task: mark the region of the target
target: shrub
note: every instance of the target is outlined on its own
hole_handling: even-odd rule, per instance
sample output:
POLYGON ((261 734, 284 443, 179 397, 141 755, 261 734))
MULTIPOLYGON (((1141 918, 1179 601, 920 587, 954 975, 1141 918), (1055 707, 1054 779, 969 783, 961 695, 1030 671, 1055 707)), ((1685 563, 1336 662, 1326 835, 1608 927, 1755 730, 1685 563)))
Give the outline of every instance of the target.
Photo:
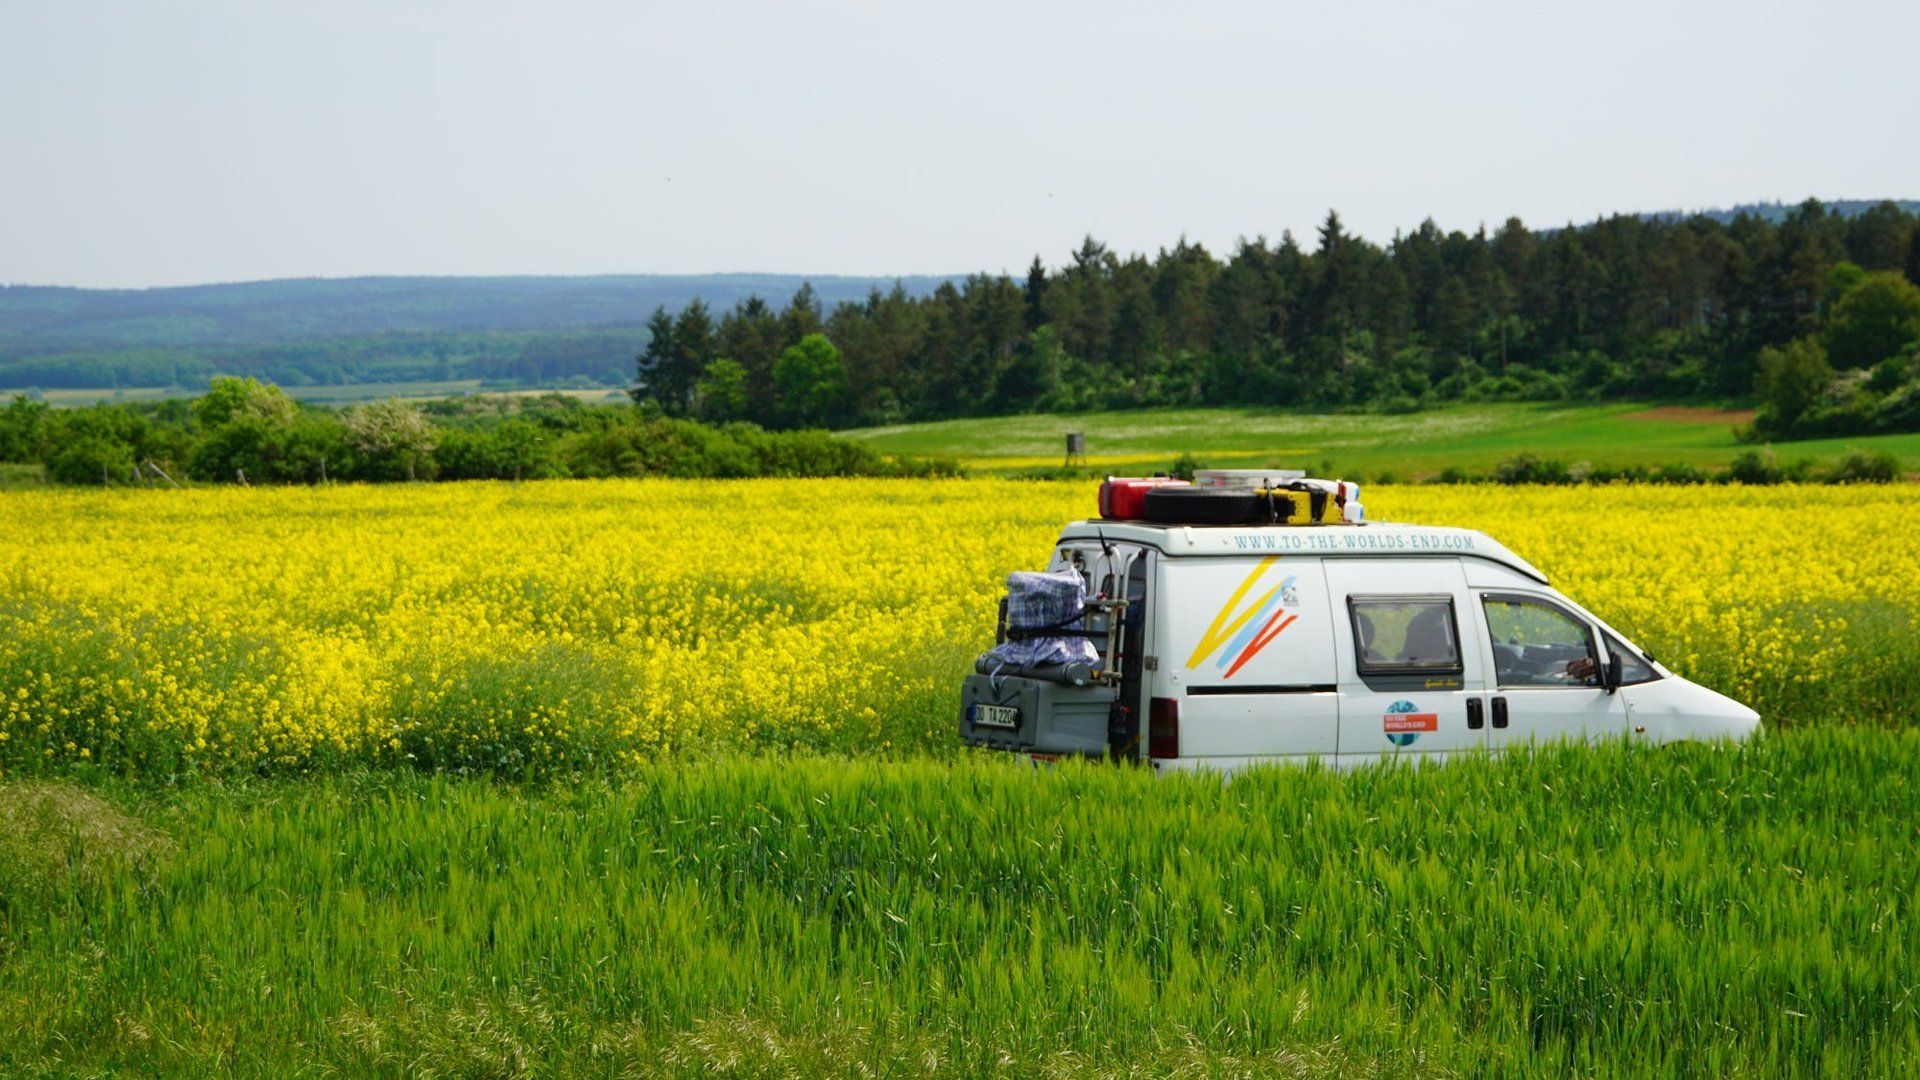
POLYGON ((958 478, 966 476, 967 472, 958 460, 950 457, 901 455, 888 460, 885 475, 907 478, 958 478))
POLYGON ((1890 395, 1881 402, 1877 410, 1878 427, 1882 430, 1896 432, 1920 431, 1920 382, 1915 382, 1890 395))
POLYGON ((569 474, 586 477, 641 476, 651 475, 684 478, 737 478, 761 476, 810 477, 912 475, 958 475, 958 465, 952 462, 906 464, 886 459, 865 445, 835 437, 824 431, 768 432, 745 422, 714 428, 688 421, 644 416, 603 429, 567 437, 558 448, 559 460, 569 474))
POLYGON ((1802 338, 1782 347, 1769 347, 1761 351, 1755 383, 1755 391, 1762 404, 1753 429, 1760 434, 1791 432, 1805 412, 1817 402, 1833 381, 1834 374, 1824 347, 1817 340, 1802 338))
POLYGON ((445 429, 433 454, 441 476, 450 479, 535 479, 562 475, 548 433, 542 428, 525 420, 513 419, 487 429, 445 429))
POLYGON ((1707 482, 1710 478, 1707 473, 1692 464, 1681 462, 1661 466, 1646 478, 1651 482, 1658 484, 1699 484, 1707 482))
POLYGON ((770 433, 746 423, 722 428, 722 434, 736 441, 749 452, 741 458, 745 471, 737 475, 786 476, 795 477, 877 475, 887 471, 879 454, 863 444, 837 438, 823 430, 770 433))
POLYGON ((1521 453, 1503 461, 1495 467, 1492 479, 1501 484, 1566 484, 1573 481, 1567 464, 1559 460, 1542 458, 1530 453, 1521 453))
POLYGON ((1901 354, 1887 358, 1874 366, 1868 380, 1867 389, 1873 393, 1883 395, 1892 393, 1911 379, 1920 363, 1920 358, 1913 347, 1909 346, 1901 354))
POLYGON ((1889 483, 1898 478, 1900 472, 1897 460, 1890 454, 1882 452, 1852 451, 1845 455, 1828 473, 1826 478, 1828 483, 1889 483))
POLYGON ((49 407, 45 402, 31 400, 24 395, 15 394, 7 405, 0 408, 0 461, 27 463, 39 461, 44 449, 49 407))
POLYGON ((47 474, 53 481, 69 484, 107 484, 127 480, 134 466, 133 454, 126 445, 103 437, 89 435, 67 442, 54 452, 46 463, 47 474))
POLYGON ((1088 480, 1099 475, 1093 470, 1078 466, 1053 465, 1022 469, 1009 474, 1011 479, 1037 481, 1053 481, 1088 480))
POLYGON ((194 447, 188 462, 189 475, 204 481, 235 481, 241 472, 252 482, 260 482, 275 478, 284 449, 285 425, 258 415, 243 412, 207 431, 194 447))
POLYGON ((1644 465, 1633 464, 1616 468, 1606 467, 1593 468, 1586 477, 1587 482, 1593 484, 1622 483, 1647 483, 1652 475, 1644 465))
POLYGON ((1730 464, 1724 478, 1728 482, 1751 485, 1771 485, 1781 483, 1784 478, 1782 471, 1775 462, 1773 452, 1750 450, 1737 455, 1730 464))
POLYGON ((1183 480, 1192 481, 1197 471, 1207 467, 1202 461, 1190 453, 1181 453, 1171 464, 1169 468, 1169 475, 1183 480))

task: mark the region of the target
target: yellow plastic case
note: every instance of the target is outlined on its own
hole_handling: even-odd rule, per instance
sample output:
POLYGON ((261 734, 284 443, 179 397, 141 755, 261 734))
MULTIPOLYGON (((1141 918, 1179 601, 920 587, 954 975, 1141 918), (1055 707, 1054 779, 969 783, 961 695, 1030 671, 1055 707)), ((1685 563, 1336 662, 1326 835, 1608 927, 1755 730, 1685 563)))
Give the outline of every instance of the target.
POLYGON ((1343 524, 1342 510, 1331 493, 1323 496, 1321 513, 1317 519, 1312 516, 1314 492, 1279 489, 1267 489, 1267 494, 1276 501, 1285 500, 1294 508, 1285 520, 1290 524, 1343 524))

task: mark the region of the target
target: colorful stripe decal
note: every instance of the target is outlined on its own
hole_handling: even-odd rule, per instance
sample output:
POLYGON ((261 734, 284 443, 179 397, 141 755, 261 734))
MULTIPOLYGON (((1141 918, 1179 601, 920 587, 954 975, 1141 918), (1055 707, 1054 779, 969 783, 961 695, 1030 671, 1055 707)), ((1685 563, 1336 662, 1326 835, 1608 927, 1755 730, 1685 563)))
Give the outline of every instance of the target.
POLYGON ((1252 604, 1242 604, 1278 560, 1276 555, 1261 560, 1235 590, 1218 612, 1190 656, 1186 666, 1191 670, 1213 658, 1215 668, 1225 668, 1223 678, 1230 678, 1257 655, 1276 637, 1296 621, 1298 617, 1283 606, 1282 601, 1297 581, 1297 575, 1288 575, 1269 587, 1252 604))

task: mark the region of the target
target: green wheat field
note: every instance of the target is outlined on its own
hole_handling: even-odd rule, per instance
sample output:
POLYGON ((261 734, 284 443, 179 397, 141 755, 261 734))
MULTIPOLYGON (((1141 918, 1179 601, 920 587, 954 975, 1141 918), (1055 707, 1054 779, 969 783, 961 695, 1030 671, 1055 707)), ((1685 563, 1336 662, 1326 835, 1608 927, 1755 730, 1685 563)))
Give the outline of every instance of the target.
POLYGON ((1559 749, 1427 768, 1259 771, 1230 782, 1080 765, 1039 772, 1001 761, 736 760, 650 766, 631 778, 527 787, 397 773, 157 791, 16 781, 0 791, 0 1072, 19 1076, 214 1071, 246 1075, 1456 1075, 1647 1072, 1702 1075, 1901 1075, 1920 1060, 1918 732, 1846 728, 1791 731, 1745 747, 1559 749))

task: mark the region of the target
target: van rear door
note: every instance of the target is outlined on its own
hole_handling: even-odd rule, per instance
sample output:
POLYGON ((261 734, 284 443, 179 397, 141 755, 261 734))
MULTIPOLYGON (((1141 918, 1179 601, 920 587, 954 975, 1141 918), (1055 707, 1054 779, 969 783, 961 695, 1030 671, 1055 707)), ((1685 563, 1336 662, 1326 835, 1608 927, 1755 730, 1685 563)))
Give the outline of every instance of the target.
POLYGON ((1340 687, 1339 751, 1343 760, 1402 754, 1424 754, 1485 748, 1488 744, 1485 667, 1465 575, 1457 558, 1370 560, 1329 559, 1327 574, 1339 624, 1335 638, 1341 674, 1340 687))
POLYGON ((1049 565, 1049 571, 1075 570, 1086 580, 1088 600, 1124 599, 1128 602, 1117 633, 1111 636, 1119 650, 1113 656, 1108 654, 1110 615, 1103 611, 1090 612, 1084 625, 1099 656, 1101 669, 1118 673, 1122 678, 1111 694, 1113 701, 1109 737, 1110 749, 1114 757, 1131 760, 1144 757, 1143 727, 1146 708, 1143 658, 1152 609, 1147 589, 1153 575, 1154 552, 1138 545, 1115 542, 1077 540, 1060 543, 1049 565))
POLYGON ((1177 715, 1177 742, 1160 739, 1154 758, 1229 769, 1255 760, 1313 755, 1331 758, 1337 752, 1338 708, 1330 606, 1323 562, 1315 557, 1162 558, 1152 636, 1155 696, 1166 699, 1159 711, 1177 715))

